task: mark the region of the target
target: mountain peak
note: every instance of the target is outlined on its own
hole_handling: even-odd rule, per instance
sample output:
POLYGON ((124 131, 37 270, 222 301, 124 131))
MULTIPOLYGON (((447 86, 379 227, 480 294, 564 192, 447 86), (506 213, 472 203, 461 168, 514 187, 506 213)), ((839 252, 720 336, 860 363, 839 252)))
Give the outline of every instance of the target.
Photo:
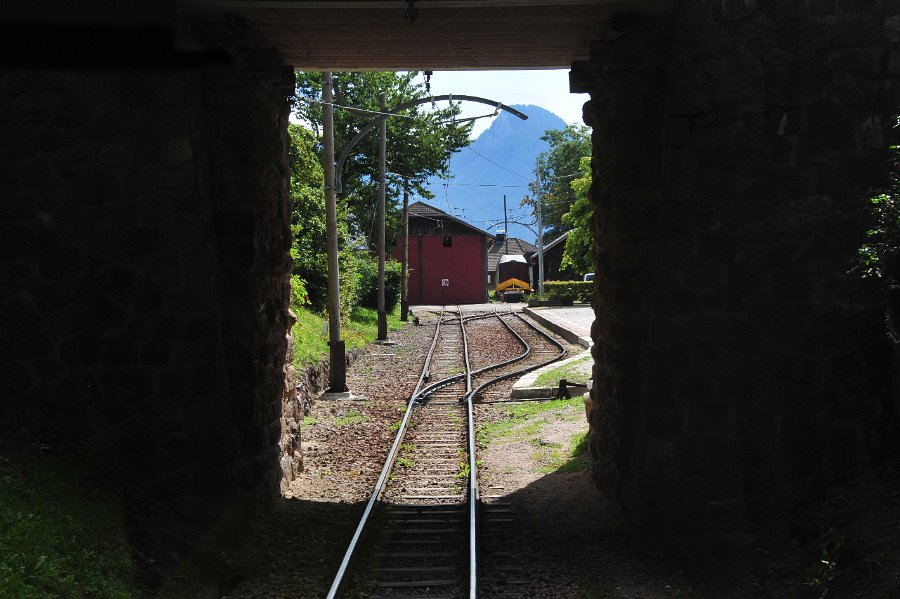
MULTIPOLYGON (((565 129, 565 123, 560 117, 541 107, 533 105, 512 105, 530 118, 524 121, 504 110, 478 138, 450 159, 450 179, 433 178, 428 187, 435 197, 431 204, 480 228, 487 230, 497 223, 503 223, 503 198, 505 193, 509 219, 530 223, 533 219, 528 211, 519 207, 520 200, 528 194, 528 185, 533 179, 536 160, 539 154, 548 148, 548 144, 540 139, 548 129, 565 129)), ((510 223, 510 235, 529 240, 535 239, 536 234, 525 227, 510 223)))

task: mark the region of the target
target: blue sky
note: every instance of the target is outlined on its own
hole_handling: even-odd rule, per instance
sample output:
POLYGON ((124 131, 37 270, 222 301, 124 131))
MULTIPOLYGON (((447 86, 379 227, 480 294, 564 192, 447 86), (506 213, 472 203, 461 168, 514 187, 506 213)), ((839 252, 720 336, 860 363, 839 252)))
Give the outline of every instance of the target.
MULTIPOLYGON (((499 101, 507 105, 518 104, 530 104, 540 106, 558 115, 567 123, 582 123, 581 116, 582 106, 590 97, 586 94, 569 94, 568 79, 569 70, 473 71, 435 71, 431 79, 432 93, 438 95, 454 93, 477 96, 499 101)), ((463 116, 475 116, 492 113, 491 109, 484 105, 467 102, 462 104, 463 116)), ((475 121, 473 132, 475 138, 488 127, 493 119, 485 118, 475 121)))

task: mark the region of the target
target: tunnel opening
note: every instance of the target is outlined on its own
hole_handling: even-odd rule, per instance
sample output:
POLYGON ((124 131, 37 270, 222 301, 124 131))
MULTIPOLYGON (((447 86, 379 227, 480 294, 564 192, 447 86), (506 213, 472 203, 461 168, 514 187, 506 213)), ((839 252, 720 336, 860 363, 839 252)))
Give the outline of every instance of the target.
POLYGON ((563 36, 568 8, 551 14, 541 3, 513 13, 501 3, 482 12, 434 13, 444 45, 460 34, 449 23, 477 32, 498 21, 497 36, 456 54, 437 44, 427 54, 402 18, 403 35, 389 35, 395 18, 373 8, 345 30, 390 39, 410 64, 395 64, 388 48, 371 51, 333 34, 349 8, 313 7, 301 16, 340 49, 278 28, 298 6, 262 7, 236 3, 228 10, 242 17, 188 19, 189 40, 210 50, 135 72, 66 68, 61 48, 50 67, 3 71, 1 98, 5 106, 3 161, 5 291, 2 299, 5 343, 3 422, 28 445, 60 449, 88 445, 100 471, 128 493, 151 545, 184 547, 232 510, 244 516, 273 500, 281 473, 282 401, 294 396, 283 371, 289 349, 286 159, 287 98, 293 91, 292 65, 313 68, 396 68, 512 65, 572 67, 572 89, 592 94, 585 113, 594 133, 595 360, 591 450, 596 481, 615 498, 637 536, 711 547, 745 548, 757 542, 757 531, 890 455, 898 432, 879 292, 847 272, 867 225, 858 200, 886 181, 883 156, 897 133, 889 125, 897 104, 896 9, 890 6, 697 1, 662 7, 663 3, 635 2, 629 15, 604 2, 572 3, 581 13, 577 35, 563 36), (521 35, 545 21, 542 39, 521 35))

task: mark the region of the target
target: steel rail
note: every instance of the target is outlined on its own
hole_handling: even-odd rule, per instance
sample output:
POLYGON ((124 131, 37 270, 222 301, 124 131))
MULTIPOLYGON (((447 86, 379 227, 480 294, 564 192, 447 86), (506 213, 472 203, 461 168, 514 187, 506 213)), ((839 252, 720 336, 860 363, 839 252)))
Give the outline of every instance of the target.
POLYGON ((473 371, 472 375, 477 375, 509 365, 526 358, 531 353, 532 347, 505 322, 499 312, 496 311, 490 315, 499 319, 502 324, 510 331, 523 347, 525 351, 517 356, 507 360, 473 371))
MULTIPOLYGON (((470 540, 469 549, 470 560, 469 599, 477 599, 477 508, 479 504, 479 499, 477 479, 477 461, 475 455, 475 434, 473 410, 473 397, 487 386, 514 376, 519 372, 526 372, 553 362, 565 355, 566 349, 554 339, 510 310, 510 313, 515 315, 537 332, 549 340, 560 349, 560 354, 554 358, 539 365, 497 377, 481 385, 475 391, 471 387, 471 374, 480 374, 522 360, 531 353, 532 348, 496 311, 490 316, 496 316, 526 349, 524 353, 512 359, 479 370, 474 373, 470 373, 467 379, 467 387, 466 394, 461 400, 466 402, 468 435, 470 540)), ((469 371, 468 350, 462 317, 459 322, 463 328, 463 337, 466 360, 466 370, 469 371)))
POLYGON ((466 387, 464 397, 468 397, 467 406, 467 423, 469 474, 469 491, 468 495, 469 509, 469 599, 477 599, 477 509, 478 501, 477 468, 475 456, 475 434, 471 396, 471 373, 468 350, 467 338, 463 319, 460 317, 460 327, 462 332, 465 368, 466 372, 466 387))
POLYGON ((334 599, 339 590, 351 559, 355 551, 362 533, 370 515, 373 507, 381 493, 384 484, 396 458, 397 452, 407 428, 408 423, 434 352, 443 320, 443 310, 435 328, 435 333, 415 389, 409 400, 408 405, 399 429, 375 487, 344 556, 328 593, 325 599, 334 599))

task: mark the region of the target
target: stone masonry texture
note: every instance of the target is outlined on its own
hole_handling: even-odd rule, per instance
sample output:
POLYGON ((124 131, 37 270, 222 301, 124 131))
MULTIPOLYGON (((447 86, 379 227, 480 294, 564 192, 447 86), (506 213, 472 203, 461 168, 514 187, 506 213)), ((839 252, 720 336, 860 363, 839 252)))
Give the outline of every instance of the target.
MULTIPOLYGON (((95 476, 117 487, 134 515, 135 530, 148 547, 183 547, 202 531, 268 502, 279 490, 281 446, 293 442, 282 438, 282 400, 294 393, 293 383, 285 384, 285 359, 289 344, 289 213, 286 127, 294 75, 251 29, 237 21, 206 22, 198 35, 220 50, 219 60, 179 68, 44 70, 0 72, 0 300, 0 420, 7 436, 54 451, 74 452, 90 460, 95 476)), ((289 446, 286 468, 296 468, 300 457, 289 446)))
POLYGON ((597 484, 617 501, 639 539, 667 539, 683 547, 740 549, 752 544, 760 530, 777 525, 797 507, 875 463, 898 436, 891 400, 882 297, 850 269, 867 227, 866 200, 885 180, 889 144, 896 143, 895 115, 900 104, 900 2, 687 0, 677 3, 671 19, 655 21, 628 14, 613 20, 592 49, 592 60, 573 65, 572 90, 592 93, 584 117, 593 127, 593 187, 596 282, 594 305, 595 406, 590 440, 597 484))

